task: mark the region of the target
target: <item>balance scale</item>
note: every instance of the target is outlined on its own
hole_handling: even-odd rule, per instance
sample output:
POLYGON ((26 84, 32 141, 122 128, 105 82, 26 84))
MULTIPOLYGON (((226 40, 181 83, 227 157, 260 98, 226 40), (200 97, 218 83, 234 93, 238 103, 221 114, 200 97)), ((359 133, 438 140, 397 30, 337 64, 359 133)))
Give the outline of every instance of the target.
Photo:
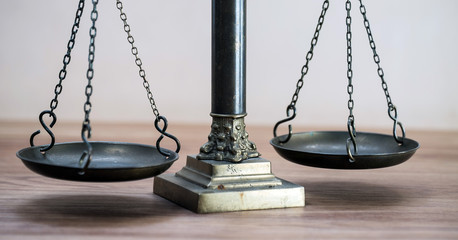
MULTIPOLYGON (((255 144, 249 140, 244 121, 246 114, 246 0, 212 0, 212 85, 211 112, 212 122, 208 140, 195 155, 187 156, 186 166, 174 174, 164 173, 178 158, 181 145, 178 139, 167 131, 168 123, 166 117, 160 114, 155 101, 133 38, 122 1, 117 0, 116 4, 133 55, 155 119, 154 125, 160 136, 157 140, 155 146, 133 143, 89 141, 92 129, 90 121, 94 55, 95 56, 96 23, 98 16, 97 5, 99 0, 92 0, 90 39, 88 60, 86 96, 80 142, 55 143, 55 137, 51 130, 58 120, 55 111, 58 105, 58 100, 71 58, 71 54, 85 4, 84 0, 80 0, 59 77, 49 109, 43 111, 39 116, 40 123, 52 140, 49 145, 35 146, 34 139, 41 131, 31 133, 30 146, 19 151, 17 155, 29 169, 44 176, 66 180, 96 182, 128 181, 154 177, 154 193, 197 213, 205 213, 295 207, 305 207, 305 188, 277 177, 271 172, 271 164, 268 160, 261 158, 255 144), (171 138, 176 144, 176 150, 163 149, 160 144, 164 138, 171 138), (52 120, 48 126, 44 120, 45 115, 52 120)), ((295 163, 314 167, 340 169, 367 169, 387 167, 399 164, 409 159, 419 147, 418 142, 405 137, 404 127, 398 120, 397 108, 392 102, 371 31, 364 4, 359 0, 359 9, 363 17, 369 43, 387 101, 388 115, 393 121, 393 135, 357 132, 355 126, 353 91, 351 12, 351 1, 345 2, 347 34, 347 87, 349 116, 347 122, 347 131, 328 131, 293 133, 292 126, 288 124, 288 133, 277 137, 277 127, 295 118, 297 100, 309 68, 329 4, 329 0, 324 0, 317 26, 290 104, 286 108, 286 118, 278 122, 273 129, 274 137, 270 143, 282 157, 295 163)))

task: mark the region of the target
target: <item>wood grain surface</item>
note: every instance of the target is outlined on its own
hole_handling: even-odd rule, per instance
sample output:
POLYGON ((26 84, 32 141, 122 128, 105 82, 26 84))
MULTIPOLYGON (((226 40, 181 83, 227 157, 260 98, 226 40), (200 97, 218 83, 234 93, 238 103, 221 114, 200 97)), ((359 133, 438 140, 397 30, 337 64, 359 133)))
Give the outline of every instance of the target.
MULTIPOLYGON (((306 239, 458 239, 458 132, 441 132, 407 131, 408 137, 419 141, 421 146, 412 159, 400 165, 384 169, 366 170, 335 170, 312 168, 294 164, 280 158, 269 144, 272 133, 271 127, 248 126, 247 130, 264 158, 272 162, 274 175, 304 186, 306 190, 306 208, 295 208, 210 214, 195 214, 153 194, 153 179, 119 183, 86 183, 57 180, 40 176, 27 169, 15 155, 19 149, 28 147, 29 135, 40 127, 38 123, 22 123, 0 122, 0 239, 306 239)), ((93 123, 93 140, 111 140, 153 144, 157 135, 152 124, 109 124, 93 123)), ((168 130, 181 139, 182 145, 181 157, 167 172, 176 172, 184 166, 186 155, 195 154, 204 142, 210 130, 208 126, 184 125, 170 125, 168 130)), ((81 124, 59 123, 53 128, 58 142, 79 141, 81 124)), ((46 144, 49 138, 46 134, 39 134, 37 144, 46 144)), ((164 145, 174 148, 171 142, 164 145)), ((389 134, 390 130, 383 131, 389 134)))

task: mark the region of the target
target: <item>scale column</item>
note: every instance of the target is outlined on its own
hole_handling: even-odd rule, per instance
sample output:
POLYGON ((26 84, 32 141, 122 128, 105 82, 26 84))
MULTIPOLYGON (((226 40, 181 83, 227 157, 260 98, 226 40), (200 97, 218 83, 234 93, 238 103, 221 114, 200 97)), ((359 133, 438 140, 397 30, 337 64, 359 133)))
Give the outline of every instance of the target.
POLYGON ((303 187, 276 177, 271 172, 271 163, 267 160, 260 158, 255 145, 248 140, 248 134, 245 130, 244 118, 246 114, 246 63, 246 0, 212 0, 212 106, 211 115, 213 119, 207 143, 202 146, 198 155, 187 156, 186 166, 174 174, 163 174, 154 178, 154 193, 174 202, 186 208, 199 213, 205 213, 263 209, 294 207, 301 207, 305 205, 305 192, 303 187))
POLYGON ((238 162, 251 158, 260 157, 255 144, 248 140, 248 134, 245 129, 244 117, 246 116, 246 0, 214 0, 212 7, 212 106, 211 113, 212 119, 211 131, 208 137, 208 142, 200 148, 200 153, 196 156, 200 160, 212 160, 238 162))
POLYGON ((236 116, 246 114, 246 45, 246 1, 230 1, 220 0, 213 4, 212 15, 212 114, 236 116))

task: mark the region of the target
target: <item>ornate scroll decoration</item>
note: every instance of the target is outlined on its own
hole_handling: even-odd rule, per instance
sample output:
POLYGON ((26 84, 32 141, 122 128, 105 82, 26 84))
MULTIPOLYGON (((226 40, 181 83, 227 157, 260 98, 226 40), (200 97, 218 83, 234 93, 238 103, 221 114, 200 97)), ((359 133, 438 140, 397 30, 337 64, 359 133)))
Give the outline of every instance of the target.
POLYGON ((242 117, 222 117, 214 115, 210 133, 208 137, 208 142, 203 145, 200 149, 200 153, 197 155, 197 159, 202 160, 212 160, 236 162, 240 162, 249 158, 255 158, 260 156, 254 143, 248 140, 248 134, 245 130, 244 116, 242 117))

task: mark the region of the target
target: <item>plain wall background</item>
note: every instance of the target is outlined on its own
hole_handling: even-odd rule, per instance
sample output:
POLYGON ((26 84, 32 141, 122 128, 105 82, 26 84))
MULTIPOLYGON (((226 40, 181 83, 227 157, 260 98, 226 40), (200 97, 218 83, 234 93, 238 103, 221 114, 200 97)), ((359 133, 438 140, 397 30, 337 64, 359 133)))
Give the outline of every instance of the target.
MULTIPOLYGON (((398 108, 400 120, 407 129, 458 129, 458 81, 456 72, 458 68, 458 0, 429 1, 385 0, 366 0, 365 3, 381 62, 393 101, 398 108)), ((197 0, 124 0, 124 8, 160 112, 173 122, 210 124, 211 40, 211 1, 197 0)), ((47 0, 43 1, 1 0, 0 17, 1 34, 0 43, 0 120, 36 121, 40 111, 48 109, 57 82, 78 1, 47 0)), ((294 91, 321 9, 322 1, 286 0, 247 0, 247 124, 272 125, 285 116, 285 110, 294 91)), ((99 17, 97 28, 94 87, 92 121, 146 122, 154 120, 143 87, 114 1, 101 0, 98 5, 99 17)), ((332 0, 298 104, 298 117, 293 124, 306 125, 324 125, 345 129, 348 112, 347 106, 346 79, 345 0, 332 0)), ((392 123, 387 114, 386 102, 371 54, 357 1, 353 1, 353 55, 355 114, 357 127, 391 127, 392 123)), ((82 121, 88 50, 91 2, 86 0, 86 6, 62 93, 56 113, 59 121, 82 121)))

